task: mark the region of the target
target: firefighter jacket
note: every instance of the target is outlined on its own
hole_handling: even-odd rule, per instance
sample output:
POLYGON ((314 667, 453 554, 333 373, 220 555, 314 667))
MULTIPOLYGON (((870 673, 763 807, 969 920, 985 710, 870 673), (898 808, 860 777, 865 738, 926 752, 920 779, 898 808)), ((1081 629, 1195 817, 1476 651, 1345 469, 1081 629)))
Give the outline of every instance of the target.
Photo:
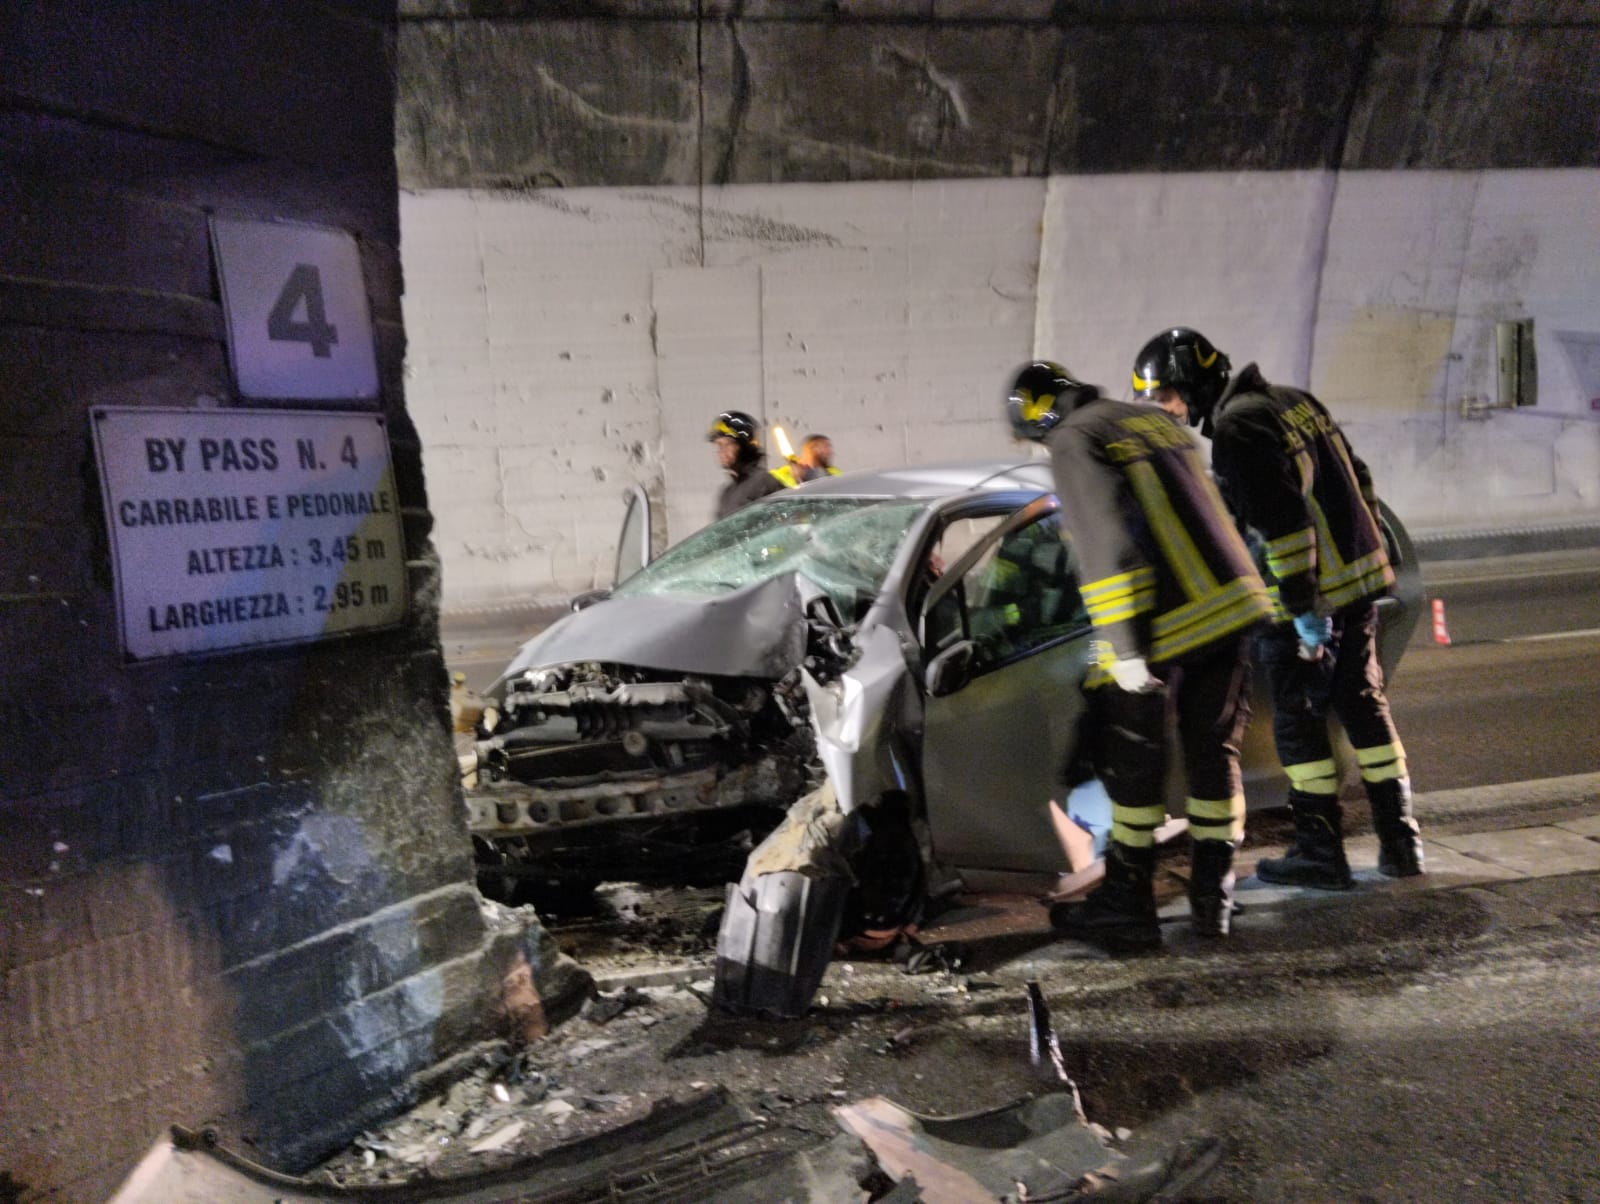
POLYGON ((728 473, 729 479, 718 496, 716 512, 716 518, 721 519, 750 503, 770 494, 781 491, 784 487, 774 474, 766 469, 764 457, 757 456, 741 460, 728 473))
POLYGON ((825 469, 808 467, 791 461, 779 467, 770 470, 771 475, 784 487, 793 488, 807 481, 826 475, 835 476, 840 475, 840 470, 830 467, 825 469))
POLYGON ((1239 372, 1219 399, 1213 415, 1213 465, 1222 493, 1239 520, 1260 534, 1268 578, 1279 598, 1279 620, 1320 608, 1327 613, 1380 595, 1394 583, 1394 576, 1376 517, 1376 500, 1367 466, 1354 454, 1343 433, 1317 398, 1299 390, 1267 383, 1253 362, 1239 372))
POLYGON ((1270 617, 1272 604, 1242 537, 1210 477, 1195 441, 1176 419, 1155 406, 1097 397, 1073 410, 1048 436, 1063 521, 1076 548, 1083 599, 1095 631, 1094 666, 1087 684, 1097 684, 1111 660, 1142 657, 1154 664, 1184 660, 1270 617))

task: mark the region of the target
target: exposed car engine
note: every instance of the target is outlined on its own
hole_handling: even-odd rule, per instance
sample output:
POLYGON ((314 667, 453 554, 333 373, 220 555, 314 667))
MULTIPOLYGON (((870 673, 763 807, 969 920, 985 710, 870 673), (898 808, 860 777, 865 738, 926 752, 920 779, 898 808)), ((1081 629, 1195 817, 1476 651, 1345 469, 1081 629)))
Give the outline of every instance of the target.
MULTIPOLYGON (((485 892, 509 902, 587 890, 600 880, 628 880, 656 884, 709 884, 737 877, 747 853, 782 817, 788 806, 823 778, 799 667, 775 682, 749 677, 687 675, 612 664, 582 663, 531 668, 501 681, 477 728, 475 781, 465 796, 485 892)), ((831 612, 808 615, 805 665, 816 673, 836 674, 850 655, 848 639, 831 612)))

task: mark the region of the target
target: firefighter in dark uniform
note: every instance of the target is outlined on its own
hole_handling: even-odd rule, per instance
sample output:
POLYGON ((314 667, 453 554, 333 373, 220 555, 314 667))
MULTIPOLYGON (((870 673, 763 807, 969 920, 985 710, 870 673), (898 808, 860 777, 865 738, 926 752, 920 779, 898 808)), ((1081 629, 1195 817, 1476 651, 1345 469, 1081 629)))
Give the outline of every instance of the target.
POLYGON ((1190 435, 1177 420, 1154 405, 1107 399, 1054 363, 1033 363, 1017 374, 1007 405, 1014 432, 1050 448, 1063 523, 1076 549, 1083 597, 1095 632, 1086 687, 1094 742, 1091 758, 1113 804, 1103 884, 1082 903, 1057 905, 1051 917, 1057 929, 1115 950, 1151 949, 1161 944, 1152 891, 1156 832, 1164 821, 1167 695, 1175 708, 1189 790, 1185 805, 1193 847, 1189 894, 1193 927, 1203 936, 1226 936, 1232 910, 1233 858, 1245 821, 1238 746, 1249 715, 1247 633, 1272 613, 1267 591, 1190 435))
POLYGON ((1256 872, 1263 881, 1342 890, 1353 884, 1344 848, 1338 776, 1326 722, 1330 712, 1340 721, 1354 749, 1380 844, 1379 871, 1392 877, 1422 874, 1423 852, 1412 806, 1405 754, 1390 713, 1376 646, 1377 600, 1395 581, 1379 525, 1370 473, 1322 404, 1307 392, 1268 383, 1252 362, 1230 379, 1230 360, 1199 333, 1179 327, 1156 335, 1140 353, 1133 371, 1135 392, 1154 398, 1178 394, 1187 408, 1189 420, 1213 441, 1213 468, 1222 493, 1239 520, 1258 533, 1267 577, 1275 596, 1275 621, 1259 636, 1256 653, 1268 676, 1274 704, 1274 738, 1288 778, 1296 836, 1285 857, 1258 861, 1256 872))
POLYGON ((757 423, 750 415, 741 411, 731 410, 718 414, 706 438, 715 445, 720 465, 730 478, 718 495, 715 518, 721 519, 753 501, 783 489, 785 484, 766 467, 759 440, 757 423))

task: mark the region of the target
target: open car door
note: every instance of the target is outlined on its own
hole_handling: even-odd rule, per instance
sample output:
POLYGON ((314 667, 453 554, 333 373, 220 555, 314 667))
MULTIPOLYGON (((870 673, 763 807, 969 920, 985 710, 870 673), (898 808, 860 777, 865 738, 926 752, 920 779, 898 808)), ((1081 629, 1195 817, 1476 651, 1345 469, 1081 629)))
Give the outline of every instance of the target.
POLYGON ((643 488, 636 484, 629 487, 624 496, 625 508, 618 539, 612 584, 613 588, 634 575, 653 559, 651 508, 648 497, 643 488))
POLYGON ((619 532, 611 586, 582 592, 571 599, 571 610, 582 610, 608 598, 615 587, 635 574, 653 559, 652 513, 648 495, 635 483, 623 493, 625 508, 619 532))
POLYGON ((1050 798, 1066 803, 1061 781, 1068 758, 1075 754, 1084 706, 1082 687, 1087 665, 1090 625, 1079 592, 1069 547, 1062 537, 1055 498, 1044 495, 1011 514, 940 573, 920 611, 920 634, 926 696, 922 768, 928 820, 935 856, 946 867, 968 870, 1060 873, 1066 863, 1046 805, 1050 798))

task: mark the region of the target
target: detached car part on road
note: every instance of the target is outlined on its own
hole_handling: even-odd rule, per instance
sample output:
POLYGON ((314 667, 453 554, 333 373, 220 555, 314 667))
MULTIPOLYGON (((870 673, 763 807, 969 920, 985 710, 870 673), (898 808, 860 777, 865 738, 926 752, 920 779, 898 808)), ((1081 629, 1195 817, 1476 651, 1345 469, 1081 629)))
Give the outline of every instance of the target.
MULTIPOLYGON (((954 464, 830 477, 770 497, 705 528, 650 561, 648 501, 634 489, 624 523, 615 589, 597 595, 524 646, 494 685, 476 743, 477 784, 467 795, 485 890, 514 897, 520 883, 583 890, 604 879, 704 885, 738 876, 719 945, 718 1004, 733 1010, 792 1014, 811 993, 838 932, 892 926, 914 918, 925 899, 962 888, 1048 892, 1066 869, 1046 799, 1060 796, 1061 773, 1077 753, 1090 629, 1045 461, 954 464)), ((1399 522, 1385 507, 1381 515, 1398 582, 1381 606, 1380 656, 1391 673, 1422 611, 1422 585, 1413 550, 1399 522)), ((1252 722, 1242 754, 1250 806, 1281 804, 1286 784, 1272 748, 1269 722, 1252 722)), ((1175 767, 1168 809, 1181 815, 1183 786, 1175 767)))

